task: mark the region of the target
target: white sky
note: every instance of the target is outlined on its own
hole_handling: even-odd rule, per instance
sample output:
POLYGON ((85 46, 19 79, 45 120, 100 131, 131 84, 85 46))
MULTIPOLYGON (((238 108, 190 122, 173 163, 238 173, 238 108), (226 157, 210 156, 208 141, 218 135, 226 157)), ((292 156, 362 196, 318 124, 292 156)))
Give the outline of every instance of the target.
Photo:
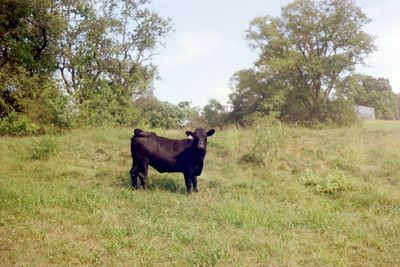
MULTIPOLYGON (((203 106, 212 98, 217 99, 223 103, 227 102, 230 91, 229 80, 236 71, 250 67, 257 58, 257 53, 249 48, 248 43, 245 38, 245 31, 248 27, 249 23, 254 17, 266 15, 280 16, 281 7, 291 2, 290 0, 153 0, 152 8, 163 17, 169 17, 173 20, 175 31, 171 33, 165 41, 167 47, 160 50, 160 54, 155 59, 155 63, 159 68, 160 80, 155 82, 155 95, 161 100, 176 104, 181 101, 191 101, 194 105, 203 106)), ((366 32, 376 37, 377 51, 370 55, 367 61, 368 67, 360 67, 357 71, 377 77, 388 78, 394 91, 400 92, 400 0, 357 0, 356 2, 373 21, 364 28, 366 32)))

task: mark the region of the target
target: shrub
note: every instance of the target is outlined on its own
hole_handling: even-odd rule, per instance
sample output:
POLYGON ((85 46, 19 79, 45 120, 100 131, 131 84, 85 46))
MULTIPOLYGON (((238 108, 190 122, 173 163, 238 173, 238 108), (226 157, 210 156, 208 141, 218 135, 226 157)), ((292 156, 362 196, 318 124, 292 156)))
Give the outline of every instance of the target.
POLYGON ((305 186, 310 186, 314 188, 316 193, 328 195, 332 195, 338 192, 351 188, 351 184, 350 179, 342 170, 336 169, 332 172, 322 177, 318 176, 310 169, 306 169, 303 173, 301 179, 305 186))
POLYGON ((337 99, 333 100, 328 100, 323 104, 321 108, 321 112, 319 117, 319 121, 329 125, 338 126, 350 126, 356 124, 358 120, 357 114, 354 108, 354 102, 347 100, 342 97, 338 97, 337 99))
POLYGON ((34 159, 47 159, 51 156, 57 153, 58 146, 54 139, 49 137, 44 137, 41 141, 37 142, 34 143, 31 154, 31 158, 34 159))
POLYGON ((11 135, 15 136, 32 135, 38 134, 41 130, 41 128, 32 122, 25 116, 21 115, 17 115, 15 112, 11 112, 7 117, 0 119, 0 135, 11 135))

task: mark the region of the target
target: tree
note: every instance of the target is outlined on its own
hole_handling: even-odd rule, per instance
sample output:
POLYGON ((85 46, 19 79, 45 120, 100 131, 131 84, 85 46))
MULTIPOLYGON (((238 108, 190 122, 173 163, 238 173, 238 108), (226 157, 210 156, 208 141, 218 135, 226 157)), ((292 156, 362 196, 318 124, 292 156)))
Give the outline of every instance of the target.
POLYGON ((219 101, 215 99, 211 99, 203 108, 203 110, 202 114, 205 118, 209 127, 216 127, 221 126, 225 123, 227 122, 227 112, 225 106, 222 105, 219 101))
POLYGON ((156 68, 151 61, 162 40, 171 29, 170 20, 162 18, 148 7, 151 0, 4 0, 0 2, 0 116, 2 120, 2 129, 6 129, 12 121, 8 117, 16 118, 24 116, 24 122, 32 121, 39 124, 66 125, 65 113, 73 114, 77 121, 86 124, 98 124, 109 121, 125 124, 132 124, 139 120, 138 110, 133 103, 134 99, 152 90, 152 84, 157 74, 156 68))
POLYGON ((56 8, 60 5, 60 1, 46 0, 5 0, 0 2, 0 67, 2 68, 6 66, 23 67, 32 74, 51 74, 56 67, 56 59, 57 47, 56 43, 63 29, 63 21, 61 16, 57 13, 56 8))
POLYGON ((253 69, 248 69, 246 70, 242 70, 234 74, 231 81, 233 92, 229 95, 232 105, 232 111, 230 116, 230 120, 241 122, 247 117, 254 113, 264 116, 269 115, 273 112, 279 114, 286 100, 287 88, 284 82, 276 77, 268 73, 253 69))
POLYGON ((182 119, 180 120, 179 125, 181 127, 197 127, 203 124, 200 115, 200 108, 192 105, 194 104, 190 101, 180 101, 177 106, 181 114, 182 119))
POLYGON ((36 132, 40 127, 64 127, 70 124, 62 118, 67 102, 58 89, 53 79, 53 75, 57 65, 56 56, 58 52, 57 42, 60 37, 64 27, 64 20, 57 10, 62 1, 38 0, 5 0, 0 2, 0 116, 3 127, 2 134, 21 134, 25 131, 31 133, 36 132), (25 126, 20 128, 21 133, 18 133, 19 124, 25 126), (26 129, 36 129, 31 131, 26 129), (6 129, 15 129, 9 131, 6 129))
POLYGON ((153 80, 156 74, 156 68, 150 61, 163 37, 171 30, 170 20, 165 20, 147 8, 148 0, 126 0, 122 1, 104 0, 96 5, 86 0, 66 2, 62 11, 66 20, 71 22, 63 33, 60 44, 59 71, 65 90, 79 108, 83 110, 84 117, 93 110, 101 112, 99 118, 114 118, 121 123, 131 123, 135 112, 130 115, 125 112, 136 109, 132 104, 132 100, 151 88, 153 80))
POLYGON ((311 120, 318 119, 324 102, 330 99, 337 86, 338 82, 358 64, 363 64, 366 56, 374 50, 373 38, 363 31, 363 26, 370 21, 364 12, 357 6, 353 0, 297 0, 282 8, 281 16, 276 18, 268 16, 255 18, 251 23, 247 35, 252 47, 260 52, 260 56, 256 63, 257 70, 271 77, 276 77, 285 85, 281 90, 287 90, 287 97, 300 106, 299 110, 307 111, 306 118, 311 120))
POLYGON ((176 105, 170 103, 165 101, 159 101, 156 97, 151 94, 136 99, 135 103, 139 110, 142 115, 143 123, 149 123, 151 127, 156 128, 175 128, 192 126, 198 122, 199 118, 199 113, 197 107, 193 107, 191 103, 187 101, 181 102, 176 105))
POLYGON ((398 118, 399 114, 396 95, 392 90, 389 80, 384 78, 376 78, 366 75, 356 74, 346 78, 341 86, 343 93, 354 99, 355 104, 367 106, 375 108, 375 115, 377 119, 393 120, 398 118))

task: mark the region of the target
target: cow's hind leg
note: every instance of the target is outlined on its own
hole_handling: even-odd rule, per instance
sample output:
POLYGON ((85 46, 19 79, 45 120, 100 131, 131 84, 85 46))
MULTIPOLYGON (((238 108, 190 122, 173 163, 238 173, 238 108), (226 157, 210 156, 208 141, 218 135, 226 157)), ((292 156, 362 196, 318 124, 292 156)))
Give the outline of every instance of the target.
POLYGON ((138 165, 137 167, 134 163, 130 171, 131 181, 131 182, 133 189, 137 189, 137 179, 139 174, 139 170, 138 165))
POLYGON ((146 189, 147 185, 147 181, 148 167, 148 162, 143 162, 139 167, 139 178, 144 189, 146 189))

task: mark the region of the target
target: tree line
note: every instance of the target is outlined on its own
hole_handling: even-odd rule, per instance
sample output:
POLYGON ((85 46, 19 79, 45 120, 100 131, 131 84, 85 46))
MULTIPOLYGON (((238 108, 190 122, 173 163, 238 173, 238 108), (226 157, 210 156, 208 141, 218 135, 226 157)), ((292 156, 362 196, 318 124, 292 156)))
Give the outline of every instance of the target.
POLYGON ((230 106, 225 106, 213 99, 201 109, 188 102, 182 102, 176 105, 160 101, 153 95, 153 83, 157 76, 157 68, 151 61, 162 46, 164 39, 173 29, 171 20, 160 16, 150 8, 150 0, 0 0, 0 134, 31 134, 86 125, 99 125, 107 123, 126 125, 146 124, 155 127, 175 128, 193 124, 207 124, 217 126, 229 123, 246 124, 259 117, 273 116, 287 122, 316 123, 328 123, 338 125, 348 125, 354 123, 356 115, 353 107, 355 103, 375 107, 378 119, 399 119, 399 98, 393 93, 388 80, 355 73, 355 66, 363 64, 366 57, 375 50, 374 38, 363 31, 363 26, 371 21, 353 0, 297 0, 284 7, 279 17, 258 17, 251 21, 247 34, 250 45, 259 55, 253 67, 236 72, 231 80, 230 106))

